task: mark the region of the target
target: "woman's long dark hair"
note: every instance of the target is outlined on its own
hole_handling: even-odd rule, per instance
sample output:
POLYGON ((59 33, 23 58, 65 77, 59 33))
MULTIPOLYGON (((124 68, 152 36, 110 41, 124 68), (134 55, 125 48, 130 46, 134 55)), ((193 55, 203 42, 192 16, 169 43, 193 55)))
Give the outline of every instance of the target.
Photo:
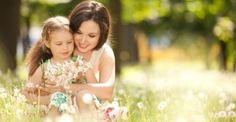
POLYGON ((86 0, 76 5, 76 6, 71 12, 69 16, 70 24, 70 29, 74 32, 72 33, 76 33, 81 25, 84 21, 92 20, 98 24, 100 29, 100 37, 97 46, 96 45, 95 49, 100 49, 107 40, 111 35, 111 17, 109 12, 107 8, 102 4, 96 1, 92 0, 86 0))

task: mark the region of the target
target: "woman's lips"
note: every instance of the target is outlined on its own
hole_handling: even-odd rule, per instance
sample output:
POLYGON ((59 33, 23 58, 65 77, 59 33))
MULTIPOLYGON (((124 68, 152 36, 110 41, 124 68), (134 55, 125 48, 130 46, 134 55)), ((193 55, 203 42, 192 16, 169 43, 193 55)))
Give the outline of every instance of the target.
POLYGON ((81 44, 79 44, 79 47, 83 48, 87 48, 87 45, 81 44))

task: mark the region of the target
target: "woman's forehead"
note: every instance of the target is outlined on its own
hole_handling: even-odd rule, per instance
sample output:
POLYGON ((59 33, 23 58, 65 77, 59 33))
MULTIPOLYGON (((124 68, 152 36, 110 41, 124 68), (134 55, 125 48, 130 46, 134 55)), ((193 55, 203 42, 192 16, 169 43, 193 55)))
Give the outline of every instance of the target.
POLYGON ((100 31, 99 25, 94 21, 93 20, 90 20, 82 22, 79 28, 79 31, 93 33, 99 33, 100 31))

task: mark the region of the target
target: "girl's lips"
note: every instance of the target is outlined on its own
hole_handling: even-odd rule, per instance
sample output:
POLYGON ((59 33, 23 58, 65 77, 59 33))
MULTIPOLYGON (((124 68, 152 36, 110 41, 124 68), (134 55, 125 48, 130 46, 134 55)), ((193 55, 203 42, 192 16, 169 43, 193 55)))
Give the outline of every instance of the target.
POLYGON ((64 52, 61 54, 66 55, 70 54, 68 53, 70 52, 64 52))

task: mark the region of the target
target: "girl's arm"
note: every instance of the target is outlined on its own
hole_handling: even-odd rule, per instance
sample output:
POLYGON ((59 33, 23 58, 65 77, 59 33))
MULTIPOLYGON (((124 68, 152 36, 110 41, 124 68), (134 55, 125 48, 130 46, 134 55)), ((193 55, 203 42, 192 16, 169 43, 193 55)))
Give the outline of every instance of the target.
POLYGON ((26 82, 26 86, 23 90, 22 93, 26 98, 29 103, 36 103, 34 102, 38 103, 39 102, 41 104, 45 104, 49 103, 50 94, 44 95, 46 96, 40 96, 44 94, 42 93, 47 93, 39 90, 40 89, 40 85, 43 81, 42 76, 42 70, 40 66, 39 66, 33 75, 29 77, 27 83, 26 82), (41 92, 38 92, 39 91, 41 92))

